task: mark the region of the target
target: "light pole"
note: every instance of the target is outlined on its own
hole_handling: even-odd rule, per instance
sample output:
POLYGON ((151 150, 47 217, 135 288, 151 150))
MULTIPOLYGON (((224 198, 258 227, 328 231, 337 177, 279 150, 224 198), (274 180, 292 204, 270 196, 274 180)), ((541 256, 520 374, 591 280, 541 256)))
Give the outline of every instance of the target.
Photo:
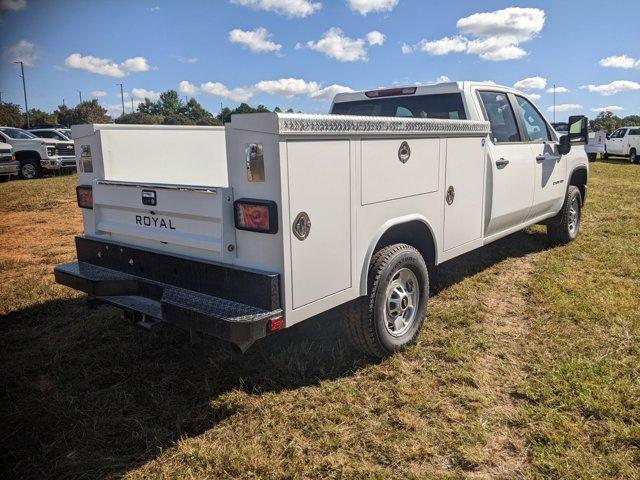
POLYGON ((27 124, 27 128, 30 128, 30 120, 28 107, 27 100, 26 83, 24 71, 24 65, 22 61, 15 61, 12 63, 19 64, 20 64, 21 68, 21 74, 23 86, 24 99, 25 103, 25 109, 27 124))
POLYGON ((117 84, 115 84, 120 86, 121 93, 122 109, 122 115, 126 114, 125 113, 124 99, 123 88, 123 84, 121 83, 117 84))
POLYGON ((134 113, 134 101, 132 96, 131 98, 131 103, 132 113, 134 113))
POLYGON ((79 95, 80 103, 82 103, 82 94, 81 90, 78 90, 79 95))
POLYGON ((553 118, 554 124, 556 121, 556 86, 554 83, 553 88, 553 118))

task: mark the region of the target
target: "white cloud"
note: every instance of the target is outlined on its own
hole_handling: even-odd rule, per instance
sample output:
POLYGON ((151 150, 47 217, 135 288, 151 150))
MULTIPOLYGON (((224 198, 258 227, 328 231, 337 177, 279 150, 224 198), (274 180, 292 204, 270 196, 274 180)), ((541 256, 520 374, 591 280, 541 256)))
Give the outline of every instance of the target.
POLYGON ((625 55, 619 56, 611 56, 601 59, 599 63, 602 67, 629 69, 635 68, 636 69, 640 69, 640 59, 636 59, 625 55))
POLYGON ((177 57, 176 57, 179 62, 188 64, 192 64, 197 63, 199 59, 196 57, 187 57, 179 56, 177 57))
POLYGON ((319 87, 319 84, 315 82, 306 82, 305 80, 292 78, 281 78, 283 79, 276 80, 262 81, 255 84, 254 88, 259 91, 273 95, 277 95, 286 98, 291 98, 298 95, 307 94, 311 94, 318 91, 319 87))
POLYGON ((579 104, 560 104, 553 106, 549 106, 546 111, 553 112, 555 108, 556 113, 557 112, 563 112, 570 111, 579 110, 583 108, 583 106, 579 104))
MULTIPOLYGON (((530 40, 542 30, 545 22, 545 13, 542 9, 530 8, 511 7, 505 9, 489 12, 478 13, 459 19, 456 25, 461 34, 432 41, 422 40, 416 47, 427 53, 433 55, 446 55, 450 53, 464 53, 477 55, 484 60, 501 61, 519 59, 528 54, 519 44, 530 40)), ((403 53, 409 53, 409 48, 403 48, 403 53)))
POLYGON ((640 83, 632 81, 626 80, 617 80, 608 84, 596 85, 590 84, 579 87, 593 93, 599 93, 604 96, 608 96, 616 94, 620 92, 627 91, 633 91, 640 90, 640 83))
POLYGON ((529 98, 530 98, 534 100, 538 100, 542 97, 541 96, 540 94, 531 93, 527 94, 529 98))
POLYGON ((383 45, 386 38, 385 35, 378 31, 375 30, 370 32, 366 35, 367 41, 371 46, 378 45, 376 46, 381 46, 383 45))
POLYGON ((231 42, 240 44, 247 48, 253 52, 279 52, 283 46, 270 40, 271 34, 264 28, 260 27, 252 31, 245 31, 238 29, 230 30, 228 37, 231 42))
POLYGON ((538 76, 531 77, 525 78, 514 83, 514 88, 525 91, 534 90, 538 90, 545 89, 547 81, 545 78, 538 76))
POLYGON ((333 100, 334 96, 340 93, 347 93, 355 91, 349 87, 344 86, 336 84, 331 85, 320 89, 310 94, 310 98, 318 100, 331 101, 333 100))
POLYGON ((322 8, 322 4, 319 2, 314 2, 307 0, 232 0, 232 3, 257 9, 268 11, 272 11, 281 15, 284 15, 290 18, 294 17, 303 18, 313 14, 322 8))
POLYGON ((27 5, 27 0, 0 0, 0 10, 19 11, 25 9, 27 5))
POLYGON ((91 96, 97 98, 101 98, 107 96, 107 92, 101 90, 91 91, 91 96))
POLYGON ((556 94, 568 93, 570 90, 565 87, 561 86, 556 86, 558 87, 551 87, 545 90, 547 91, 544 92, 549 93, 554 93, 554 90, 556 94))
POLYGON ((34 66, 36 62, 40 57, 40 49, 36 44, 25 40, 20 40, 17 44, 7 47, 5 51, 5 55, 9 62, 22 61, 25 66, 34 66))
POLYGON ((150 7, 148 10, 153 13, 160 11, 160 7, 157 5, 150 7))
POLYGON ((368 13, 372 13, 390 11, 398 4, 399 0, 348 0, 348 4, 351 10, 359 13, 362 15, 367 15, 368 13))
POLYGON ((444 75, 442 75, 438 77, 437 76, 436 83, 443 83, 450 82, 451 80, 448 76, 444 75))
POLYGON ((307 48, 320 52, 329 57, 342 62, 368 61, 366 44, 368 41, 370 45, 381 45, 384 41, 384 35, 377 31, 372 31, 367 34, 367 40, 361 38, 353 39, 344 35, 340 28, 334 27, 325 32, 321 39, 316 42, 310 41, 306 44, 307 48), (378 43, 370 43, 373 41, 378 43))
POLYGON ((179 91, 182 93, 193 96, 194 95, 198 92, 198 87, 195 85, 189 82, 189 81, 184 80, 180 82, 179 87, 179 91))
POLYGON ((403 43, 401 47, 401 50, 403 54, 409 54, 413 52, 413 47, 407 44, 408 43, 403 43))
POLYGON ((239 88, 230 89, 224 84, 217 82, 208 82, 201 84, 200 89, 205 93, 216 96, 227 98, 233 101, 240 102, 246 102, 253 96, 253 92, 251 89, 239 88))
POLYGON ((161 92, 157 92, 152 90, 147 90, 143 88, 132 88, 132 94, 134 99, 143 100, 147 98, 152 101, 155 101, 159 100, 161 92))
POLYGON ((624 110, 624 108, 616 105, 610 105, 612 106, 598 107, 589 109, 594 112, 599 112, 612 111, 610 112, 620 111, 624 110))
POLYGON ((78 53, 74 53, 65 58, 65 67, 70 68, 84 70, 96 74, 114 77, 123 77, 133 72, 143 72, 152 69, 149 65, 147 59, 143 57, 135 57, 127 59, 120 63, 116 63, 109 59, 96 57, 89 55, 84 56, 78 53))

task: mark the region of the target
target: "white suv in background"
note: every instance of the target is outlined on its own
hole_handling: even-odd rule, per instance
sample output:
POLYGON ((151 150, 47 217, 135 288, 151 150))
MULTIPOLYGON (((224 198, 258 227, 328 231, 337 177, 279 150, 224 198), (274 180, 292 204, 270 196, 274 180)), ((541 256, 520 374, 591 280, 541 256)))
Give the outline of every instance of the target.
POLYGON ((606 141, 605 146, 606 151, 605 157, 612 156, 628 156, 632 163, 640 163, 640 126, 629 126, 625 127, 622 127, 614 131, 606 141))
POLYGON ((63 141, 39 138, 27 131, 12 127, 0 127, 0 143, 10 144, 13 148, 13 152, 20 165, 19 174, 21 178, 30 179, 42 177, 45 171, 56 171, 71 170, 76 168, 74 144, 72 141, 63 141))

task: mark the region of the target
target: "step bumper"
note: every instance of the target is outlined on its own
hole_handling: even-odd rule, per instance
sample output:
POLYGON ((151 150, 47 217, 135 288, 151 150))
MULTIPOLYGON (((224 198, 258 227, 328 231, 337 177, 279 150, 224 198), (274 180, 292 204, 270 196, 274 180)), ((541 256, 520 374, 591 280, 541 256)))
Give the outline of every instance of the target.
POLYGON ((277 275, 261 272, 240 269, 131 248, 110 242, 99 242, 81 237, 76 237, 79 261, 59 265, 54 268, 55 279, 58 283, 87 293, 92 300, 111 304, 124 309, 141 313, 149 317, 184 328, 199 331, 232 342, 244 350, 256 340, 266 336, 269 320, 283 315, 279 302, 279 279, 277 275), (190 273, 174 280, 174 284, 158 280, 166 278, 166 271, 173 273, 179 270, 190 273), (132 259, 137 268, 136 274, 125 271, 132 259), (193 276, 196 272, 201 281, 193 283, 193 276), (269 293, 269 287, 276 290, 269 293))

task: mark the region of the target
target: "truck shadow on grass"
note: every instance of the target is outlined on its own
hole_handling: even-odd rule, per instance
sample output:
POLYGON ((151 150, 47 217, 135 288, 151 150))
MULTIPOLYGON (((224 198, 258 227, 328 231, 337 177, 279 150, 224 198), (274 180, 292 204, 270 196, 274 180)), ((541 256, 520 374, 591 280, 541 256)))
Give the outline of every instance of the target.
MULTIPOLYGON (((7 315, 0 323, 3 399, 1 468, 12 478, 94 478, 118 476, 154 458, 181 438, 195 436, 210 429, 236 412, 236 408, 225 393, 239 391, 253 395, 295 389, 350 375, 373 361, 353 350, 344 339, 340 324, 341 309, 335 309, 259 342, 242 356, 229 345, 209 338, 191 342, 188 333, 167 326, 149 334, 121 320, 117 310, 107 306, 88 312, 82 299, 53 301, 7 315)), ((433 271, 431 295, 510 257, 518 257, 549 248, 544 234, 521 232, 449 262, 433 271)))

